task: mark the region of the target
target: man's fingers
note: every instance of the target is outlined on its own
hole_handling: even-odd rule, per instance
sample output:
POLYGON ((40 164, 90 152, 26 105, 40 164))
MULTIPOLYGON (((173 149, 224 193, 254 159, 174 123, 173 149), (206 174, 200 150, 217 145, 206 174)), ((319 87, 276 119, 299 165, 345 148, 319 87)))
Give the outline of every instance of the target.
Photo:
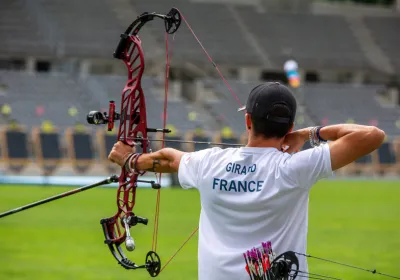
POLYGON ((115 163, 121 166, 125 163, 126 159, 134 150, 132 150, 132 147, 120 141, 119 141, 114 144, 112 149, 108 157, 108 160, 113 163, 115 163))
POLYGON ((115 153, 114 148, 113 148, 110 153, 108 157, 108 160, 112 162, 113 163, 115 163, 114 159, 115 157, 115 153))

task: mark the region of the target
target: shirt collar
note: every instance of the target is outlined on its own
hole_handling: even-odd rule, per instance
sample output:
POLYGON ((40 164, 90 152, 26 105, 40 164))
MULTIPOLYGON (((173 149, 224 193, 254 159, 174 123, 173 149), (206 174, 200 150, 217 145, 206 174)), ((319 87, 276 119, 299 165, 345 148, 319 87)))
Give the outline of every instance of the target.
POLYGON ((243 147, 239 148, 240 153, 241 152, 248 153, 263 153, 275 151, 280 151, 277 148, 273 147, 243 147))

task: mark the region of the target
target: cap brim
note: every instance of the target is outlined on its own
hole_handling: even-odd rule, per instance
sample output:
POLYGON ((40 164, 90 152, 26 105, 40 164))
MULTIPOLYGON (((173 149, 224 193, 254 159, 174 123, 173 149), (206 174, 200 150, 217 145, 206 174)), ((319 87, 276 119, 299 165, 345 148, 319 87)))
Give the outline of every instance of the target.
POLYGON ((246 109, 246 106, 242 106, 244 107, 241 107, 237 110, 238 112, 243 111, 246 109))

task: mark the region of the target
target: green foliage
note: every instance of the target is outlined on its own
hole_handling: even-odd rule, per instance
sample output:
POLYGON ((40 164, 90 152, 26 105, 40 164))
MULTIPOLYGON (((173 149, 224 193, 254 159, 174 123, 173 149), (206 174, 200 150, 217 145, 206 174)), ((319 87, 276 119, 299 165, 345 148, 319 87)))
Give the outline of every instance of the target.
MULTIPOLYGON (((47 204, 4 218, 0 220, 0 279, 39 279, 43 280, 62 279, 150 279, 146 271, 127 271, 118 265, 106 247, 99 220, 115 213, 115 189, 99 188, 47 204)), ((350 182, 326 181, 320 183, 312 190, 309 211, 310 217, 308 253, 327 258, 369 268, 388 273, 400 274, 400 270, 396 260, 400 257, 400 182, 350 182)), ((161 192, 161 203, 158 251, 165 263, 197 226, 200 208, 198 192, 192 190, 166 189, 161 192)), ((130 230, 136 242, 137 249, 128 256, 133 260, 142 264, 146 252, 151 248, 156 192, 149 189, 138 189, 137 196, 136 214, 151 219, 148 226, 138 225, 130 230)), ((0 188, 0 212, 65 191, 64 187, 37 187, 5 186, 0 188)), ((189 279, 197 279, 197 234, 182 250, 158 278, 164 280, 189 279)), ((349 279, 381 279, 381 277, 370 274, 341 267, 315 260, 310 260, 310 268, 312 272, 349 279)))

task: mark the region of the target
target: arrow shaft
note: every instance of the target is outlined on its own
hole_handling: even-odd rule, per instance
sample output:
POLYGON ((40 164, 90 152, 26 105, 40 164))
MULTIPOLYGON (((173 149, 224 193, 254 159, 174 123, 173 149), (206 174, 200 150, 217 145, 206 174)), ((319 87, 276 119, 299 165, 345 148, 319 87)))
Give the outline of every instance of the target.
POLYGON ((69 196, 77 193, 97 187, 103 185, 110 184, 110 183, 118 181, 118 177, 115 175, 110 177, 96 183, 88 185, 75 189, 56 195, 39 201, 35 202, 19 207, 13 209, 6 212, 0 214, 0 218, 1 218, 20 212, 40 205, 69 196))
POLYGON ((141 138, 134 138, 130 140, 140 140, 160 142, 180 143, 184 143, 201 144, 213 145, 222 146, 244 146, 243 144, 227 143, 214 142, 202 141, 190 141, 182 140, 164 139, 166 140, 161 139, 157 139, 141 138))

